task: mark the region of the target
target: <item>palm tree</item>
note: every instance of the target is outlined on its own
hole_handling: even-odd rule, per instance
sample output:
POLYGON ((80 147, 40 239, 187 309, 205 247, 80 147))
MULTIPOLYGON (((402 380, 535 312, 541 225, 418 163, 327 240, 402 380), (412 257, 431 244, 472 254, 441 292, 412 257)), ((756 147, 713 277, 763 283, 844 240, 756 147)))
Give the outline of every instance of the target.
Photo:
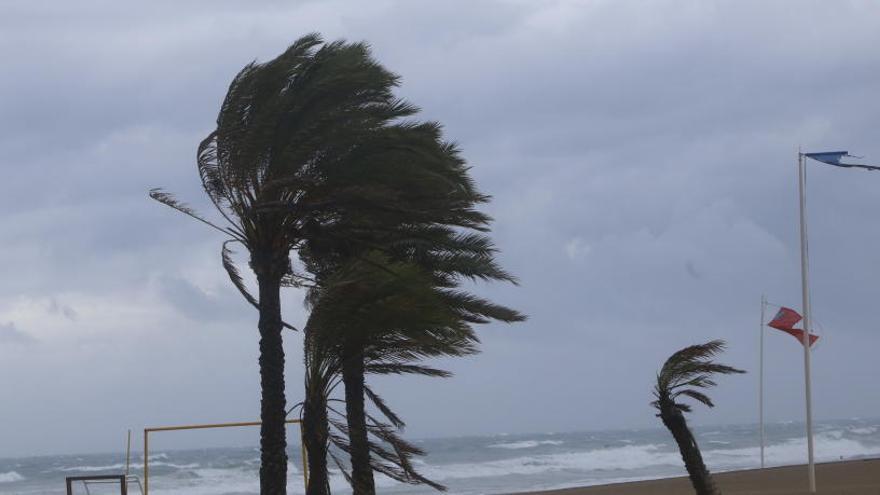
MULTIPOLYGON (((453 254, 450 246, 490 249, 491 244, 475 235, 464 239, 460 236, 445 243, 434 243, 435 257, 422 260, 422 267, 411 261, 392 261, 384 254, 373 253, 337 269, 321 288, 312 290, 309 297, 315 303, 307 327, 307 367, 311 387, 317 385, 329 393, 341 380, 345 388, 346 412, 342 414, 332 407, 327 408, 346 422, 332 419, 328 421, 341 435, 325 435, 335 446, 349 454, 351 459, 351 483, 356 493, 374 493, 372 472, 377 471, 399 481, 444 488, 420 475, 409 460, 422 452, 395 434, 405 424, 366 383, 366 374, 412 374, 446 377, 448 372, 419 364, 421 359, 442 356, 460 356, 477 352, 477 339, 470 324, 496 320, 511 322, 524 319, 519 313, 450 288, 450 281, 463 272, 488 278, 498 274, 489 257, 467 263, 461 253, 453 254), (389 422, 379 421, 365 411, 366 396, 389 422)), ((306 392, 316 400, 327 401, 327 396, 306 392)), ((344 473, 345 468, 335 454, 329 454, 344 473)), ((305 406, 317 418, 313 407, 305 406)))
POLYGON ((395 191, 407 186, 400 181, 404 176, 388 176, 388 166, 375 159, 377 136, 387 137, 395 132, 384 129, 389 123, 413 114, 417 109, 395 99, 391 91, 399 79, 373 61, 365 44, 337 42, 324 44, 318 35, 303 36, 277 58, 263 64, 248 63, 233 80, 217 117, 217 127, 200 144, 197 157, 203 188, 225 222, 209 222, 162 190, 151 190, 152 198, 210 225, 228 237, 221 251, 224 268, 245 299, 259 310, 261 401, 261 456, 260 483, 262 495, 286 493, 287 456, 286 452, 284 363, 282 329, 289 326, 281 319, 280 288, 285 285, 309 284, 311 279, 295 271, 288 254, 308 241, 317 246, 324 235, 332 236, 333 242, 356 242, 356 228, 370 228, 357 222, 360 214, 372 211, 380 212, 402 208, 395 191), (232 261, 228 244, 237 242, 247 249, 258 287, 257 297, 250 294, 232 261))
MULTIPOLYGON (((468 324, 498 320, 508 322, 521 321, 524 317, 517 312, 456 290, 463 279, 497 280, 515 282, 514 278, 500 267, 494 259, 496 249, 482 232, 488 229, 489 218, 476 210, 474 205, 487 201, 487 197, 477 192, 456 149, 439 139, 439 125, 424 124, 409 128, 395 136, 396 143, 386 144, 392 151, 390 163, 400 160, 406 173, 412 176, 410 193, 421 208, 416 215, 383 215, 365 222, 371 226, 357 244, 322 242, 318 247, 307 243, 302 252, 306 267, 321 288, 345 264, 363 257, 363 251, 380 247, 394 261, 412 263, 431 275, 433 287, 441 291, 441 303, 454 312, 459 320, 454 327, 455 336, 447 335, 448 343, 443 351, 431 350, 437 354, 460 355, 465 351, 454 350, 456 345, 466 345, 468 352, 475 352, 475 339, 468 324), (400 142, 412 142, 406 148, 400 142)), ((329 348, 336 352, 345 391, 348 445, 354 493, 358 495, 369 495, 375 492, 373 472, 376 466, 371 456, 368 421, 364 399, 370 395, 364 382, 372 351, 394 352, 378 336, 387 337, 400 330, 380 325, 373 329, 362 323, 345 327, 347 332, 332 332, 340 345, 329 348)), ((393 345, 405 345, 405 338, 396 338, 393 345)), ((412 338, 423 341, 424 335, 412 338)), ((355 230, 344 226, 348 232, 355 230)))
POLYGON ((495 266, 491 257, 476 257, 469 253, 450 253, 438 245, 432 257, 420 259, 422 267, 409 259, 404 266, 424 274, 413 283, 401 274, 399 265, 387 276, 393 278, 383 286, 376 283, 383 274, 374 269, 367 286, 359 289, 378 299, 371 312, 373 317, 368 319, 359 306, 339 315, 351 315, 351 325, 338 325, 330 338, 339 344, 332 349, 341 365, 341 375, 344 386, 347 422, 354 494, 371 495, 376 492, 372 474, 375 467, 370 455, 368 419, 365 409, 365 396, 374 396, 366 386, 366 373, 434 374, 416 363, 422 359, 440 356, 461 356, 477 352, 478 340, 470 324, 497 320, 510 323, 524 320, 523 316, 511 309, 488 302, 458 289, 459 279, 463 273, 488 279, 513 279, 495 266))
MULTIPOLYGON (((320 287, 310 291, 309 298, 312 311, 305 329, 306 379, 306 400, 303 405, 303 421, 308 435, 317 430, 322 438, 306 442, 318 445, 309 451, 310 468, 309 493, 324 493, 317 484, 326 482, 326 473, 313 474, 317 468, 326 470, 328 454, 359 493, 369 489, 363 478, 355 479, 355 462, 366 462, 371 484, 373 468, 402 482, 428 482, 413 469, 408 458, 419 453, 396 435, 393 429, 403 424, 386 406, 379 410, 394 424, 385 423, 372 418, 363 417, 364 435, 379 435, 384 446, 367 441, 367 460, 361 460, 357 445, 352 442, 351 424, 358 424, 348 419, 357 413, 351 406, 352 397, 346 392, 344 413, 330 403, 333 390, 342 384, 344 376, 343 355, 354 335, 364 338, 382 328, 406 329, 444 327, 454 323, 455 315, 440 304, 440 297, 427 282, 431 280, 413 266, 390 263, 379 253, 374 253, 365 260, 354 260, 340 269, 320 287), (351 475, 338 454, 339 450, 351 456, 351 475), (371 450, 381 453, 378 463, 368 455, 371 450), (330 443, 337 447, 337 451, 327 450, 330 443)), ((412 365, 405 372, 434 373, 430 368, 412 365)), ((370 398, 383 407, 385 403, 370 390, 370 398)), ((436 347, 449 344, 447 339, 431 342, 436 347)), ((430 353, 427 339, 418 351, 430 353)))
MULTIPOLYGON (((306 240, 299 252, 306 268, 318 288, 326 286, 331 276, 353 261, 364 260, 368 252, 383 251, 394 262, 411 262, 433 276, 435 286, 444 290, 445 304, 458 304, 459 318, 468 323, 483 323, 490 320, 519 321, 523 317, 516 312, 455 290, 462 279, 498 280, 515 282, 514 278, 499 267, 494 258, 495 248, 485 235, 491 218, 476 209, 477 205, 487 202, 489 198, 478 191, 456 146, 443 140, 438 123, 405 121, 388 125, 370 135, 370 139, 356 154, 387 178, 386 189, 380 193, 387 199, 385 209, 359 210, 344 218, 338 216, 322 223, 322 236, 306 240)), ((335 332, 343 345, 335 347, 345 388, 350 458, 354 491, 358 495, 368 495, 375 492, 367 420, 365 411, 367 348, 377 330, 368 330, 361 325, 348 332, 335 332)), ((317 410, 304 403, 304 415, 317 410)), ((306 397, 317 398, 315 393, 307 390, 306 397)), ((319 381, 312 381, 319 388, 319 381)))
POLYGON ((710 407, 714 407, 712 400, 704 393, 698 390, 712 387, 716 385, 711 376, 717 374, 745 373, 745 371, 715 362, 711 359, 724 350, 726 343, 722 340, 714 340, 704 344, 689 346, 678 351, 668 358, 658 374, 654 392, 655 400, 650 404, 659 410, 659 417, 672 434, 678 446, 694 489, 698 495, 721 495, 703 461, 698 445, 686 422, 684 414, 692 410, 690 405, 679 402, 679 398, 690 398, 710 407))

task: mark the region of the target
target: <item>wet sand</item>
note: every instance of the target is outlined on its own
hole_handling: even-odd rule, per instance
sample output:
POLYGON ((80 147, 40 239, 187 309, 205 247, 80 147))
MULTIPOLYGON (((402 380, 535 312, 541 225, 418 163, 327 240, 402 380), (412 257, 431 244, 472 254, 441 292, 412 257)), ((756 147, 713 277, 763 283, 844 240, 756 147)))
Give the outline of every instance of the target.
MULTIPOLYGON (((748 495, 752 494, 783 495, 808 495, 807 470, 805 465, 751 470, 737 471, 714 474, 715 480, 724 495, 748 495)), ((880 459, 869 459, 816 464, 817 495, 880 495, 880 459)), ((695 493, 687 478, 671 478, 667 479, 621 483, 615 484, 538 492, 534 494, 548 495, 691 495, 695 493)))

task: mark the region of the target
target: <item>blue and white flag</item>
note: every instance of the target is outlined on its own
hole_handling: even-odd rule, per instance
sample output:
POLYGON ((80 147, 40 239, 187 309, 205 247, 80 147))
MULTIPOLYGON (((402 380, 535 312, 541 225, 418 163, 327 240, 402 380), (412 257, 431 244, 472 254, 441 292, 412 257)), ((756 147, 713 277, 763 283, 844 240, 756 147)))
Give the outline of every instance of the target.
POLYGON ((831 152, 805 153, 804 156, 826 164, 848 168, 861 168, 869 170, 880 170, 880 166, 874 166, 861 164, 847 163, 842 163, 841 159, 845 157, 860 158, 853 155, 851 155, 846 151, 833 151, 831 152))

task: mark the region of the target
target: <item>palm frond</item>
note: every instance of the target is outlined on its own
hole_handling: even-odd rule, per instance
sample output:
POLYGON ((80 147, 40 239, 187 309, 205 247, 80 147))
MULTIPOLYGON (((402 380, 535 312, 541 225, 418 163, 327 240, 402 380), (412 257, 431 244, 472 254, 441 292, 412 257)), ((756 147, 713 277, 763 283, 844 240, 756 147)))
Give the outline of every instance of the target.
POLYGON ((386 362, 380 362, 378 363, 370 363, 365 365, 366 372, 373 374, 385 375, 392 374, 413 374, 432 377, 448 378, 452 376, 452 373, 448 371, 421 365, 386 362))
MULTIPOLYGON (((222 244, 221 255, 222 264, 230 279, 233 284, 243 296, 247 302, 257 309, 259 309, 259 304, 256 298, 253 297, 247 289, 241 276, 232 258, 233 252, 228 248, 228 244, 234 242, 240 242, 236 240, 227 240, 222 244)), ((293 331, 298 331, 295 327, 282 320, 282 326, 293 331)))
POLYGON ((165 192, 160 188, 154 188, 149 191, 149 196, 153 199, 165 205, 189 216, 225 234, 238 238, 235 232, 217 225, 201 216, 190 207, 184 203, 178 201, 172 194, 165 192))
MULTIPOLYGON (((422 450, 400 437, 391 426, 377 421, 370 416, 367 426, 368 432, 375 439, 368 442, 368 447, 371 454, 370 466, 373 470, 399 482, 414 485, 422 484, 427 485, 439 491, 445 491, 446 487, 427 478, 419 473, 412 462, 412 457, 426 455, 422 450)), ((338 420, 330 420, 330 423, 337 432, 330 435, 330 441, 339 452, 351 453, 351 447, 348 441, 348 429, 346 424, 338 420)), ((337 466, 342 472, 347 481, 351 484, 352 481, 348 466, 331 451, 330 455, 337 466)))
POLYGON ((709 397, 703 393, 692 389, 686 389, 672 395, 674 400, 680 396, 686 396, 698 401, 711 408, 715 406, 709 397))
POLYGON ((657 375, 654 396, 658 399, 650 404, 661 411, 665 407, 675 408, 682 412, 691 412, 691 406, 677 402, 678 397, 687 397, 697 401, 709 407, 715 407, 708 395, 695 389, 704 389, 714 387, 717 383, 712 379, 713 375, 720 375, 744 373, 746 371, 711 360, 725 349, 726 343, 722 340, 714 340, 704 344, 688 346, 678 351, 668 358, 657 375))
POLYGON ((242 295, 246 301, 259 310, 259 304, 256 298, 253 297, 247 289, 241 276, 232 258, 233 252, 228 248, 228 244, 232 242, 237 242, 234 240, 227 240, 222 245, 221 254, 222 264, 230 279, 230 280, 242 295))
POLYGON ((401 429, 405 427, 405 424, 401 418, 388 407, 384 400, 369 387, 365 385, 364 390, 366 395, 370 400, 396 428, 401 429))

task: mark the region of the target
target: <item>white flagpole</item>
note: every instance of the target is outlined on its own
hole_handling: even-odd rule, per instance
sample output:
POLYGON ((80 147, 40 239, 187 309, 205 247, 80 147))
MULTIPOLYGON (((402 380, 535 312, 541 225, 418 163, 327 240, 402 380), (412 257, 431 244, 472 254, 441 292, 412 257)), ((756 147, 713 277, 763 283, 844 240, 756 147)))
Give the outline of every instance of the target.
POLYGON ((764 418, 764 408, 763 404, 764 392, 764 328, 766 301, 766 297, 762 293, 761 302, 761 323, 759 328, 760 334, 760 349, 759 354, 760 358, 759 373, 759 408, 760 442, 760 454, 761 468, 765 468, 765 441, 764 418))
POLYGON ((810 344, 809 339, 811 328, 811 313, 808 283, 808 258, 805 191, 806 183, 805 156, 798 149, 799 200, 800 212, 800 233, 801 255, 803 320, 804 326, 803 342, 804 350, 805 384, 806 414, 806 428, 808 451, 808 476, 810 493, 816 493, 812 422, 810 362, 810 344))

